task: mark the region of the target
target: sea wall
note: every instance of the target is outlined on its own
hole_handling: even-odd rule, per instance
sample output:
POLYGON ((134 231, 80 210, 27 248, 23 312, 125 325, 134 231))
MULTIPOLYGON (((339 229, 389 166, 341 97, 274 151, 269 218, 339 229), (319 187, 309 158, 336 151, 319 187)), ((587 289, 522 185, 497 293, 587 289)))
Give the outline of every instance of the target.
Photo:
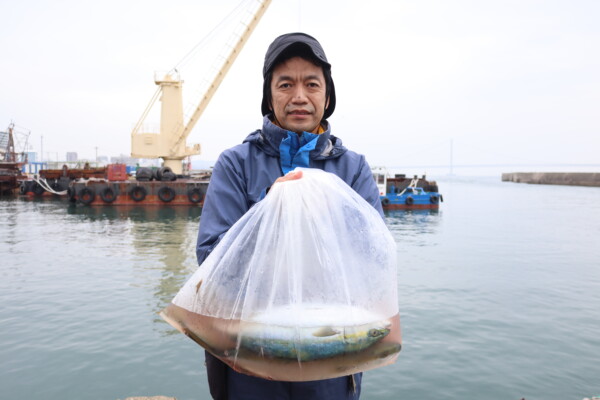
POLYGON ((600 187, 600 173, 569 173, 547 172, 517 172, 513 173, 502 173, 502 181, 506 181, 519 183, 544 184, 578 186, 591 186, 600 187))

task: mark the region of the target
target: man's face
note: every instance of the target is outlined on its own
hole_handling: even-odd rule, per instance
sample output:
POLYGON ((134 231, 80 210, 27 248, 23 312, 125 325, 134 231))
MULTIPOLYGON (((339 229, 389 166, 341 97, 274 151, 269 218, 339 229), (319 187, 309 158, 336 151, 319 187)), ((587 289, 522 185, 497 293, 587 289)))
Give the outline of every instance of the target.
POLYGON ((305 131, 315 133, 317 132, 326 107, 328 103, 326 96, 326 84, 322 68, 300 57, 295 57, 278 64, 273 70, 271 85, 272 107, 277 123, 284 129, 298 133, 305 131))

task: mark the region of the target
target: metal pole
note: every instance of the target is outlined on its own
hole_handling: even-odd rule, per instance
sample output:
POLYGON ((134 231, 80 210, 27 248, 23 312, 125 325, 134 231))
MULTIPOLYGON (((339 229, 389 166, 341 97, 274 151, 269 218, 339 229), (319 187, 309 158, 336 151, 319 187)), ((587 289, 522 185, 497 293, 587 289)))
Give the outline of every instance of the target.
POLYGON ((450 142, 450 175, 453 175, 453 139, 451 139, 450 142))

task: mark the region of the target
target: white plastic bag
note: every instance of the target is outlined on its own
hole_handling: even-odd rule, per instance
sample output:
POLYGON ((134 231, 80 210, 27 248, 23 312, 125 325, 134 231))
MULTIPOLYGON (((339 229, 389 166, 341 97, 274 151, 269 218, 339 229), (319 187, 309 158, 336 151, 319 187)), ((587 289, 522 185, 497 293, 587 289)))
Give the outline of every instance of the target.
POLYGON ((316 169, 303 169, 303 178, 274 185, 268 195, 248 211, 227 233, 200 267, 161 314, 168 322, 236 370, 263 378, 288 381, 303 381, 329 378, 346 375, 392 363, 402 347, 398 313, 396 271, 396 244, 378 212, 336 175, 316 169))

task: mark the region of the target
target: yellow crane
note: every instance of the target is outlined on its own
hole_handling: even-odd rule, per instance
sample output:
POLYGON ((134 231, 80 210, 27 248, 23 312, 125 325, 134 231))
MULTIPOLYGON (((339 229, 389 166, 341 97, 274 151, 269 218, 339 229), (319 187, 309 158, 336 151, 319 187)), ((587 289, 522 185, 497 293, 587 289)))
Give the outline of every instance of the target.
POLYGON ((155 77, 155 84, 159 86, 142 116, 134 128, 131 135, 132 157, 139 158, 163 158, 164 166, 169 168, 176 174, 182 174, 182 160, 188 156, 200 154, 200 144, 195 144, 190 147, 186 144, 186 140, 235 60, 270 4, 272 0, 255 0, 259 3, 257 8, 224 61, 220 69, 204 94, 189 120, 184 124, 182 93, 182 86, 183 82, 176 71, 172 71, 164 75, 155 77), (143 124, 151 108, 159 97, 161 102, 160 127, 160 132, 156 133, 141 132, 143 124))

